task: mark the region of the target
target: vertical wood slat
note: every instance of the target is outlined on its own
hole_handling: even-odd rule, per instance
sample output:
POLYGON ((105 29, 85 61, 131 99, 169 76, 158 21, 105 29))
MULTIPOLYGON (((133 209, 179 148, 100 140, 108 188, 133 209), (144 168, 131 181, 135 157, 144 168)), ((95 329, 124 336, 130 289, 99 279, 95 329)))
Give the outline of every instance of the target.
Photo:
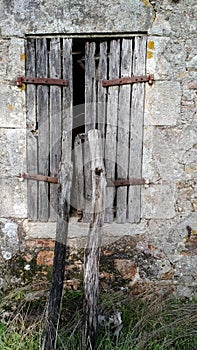
MULTIPOLYGON (((50 176, 55 177, 57 176, 58 172, 61 155, 61 93, 61 86, 50 86, 50 176)), ((49 77, 61 79, 61 57, 60 38, 52 38, 50 42, 49 63, 49 77)), ((58 193, 58 187, 54 184, 50 184, 50 221, 55 221, 57 217, 58 193)))
MULTIPOLYGON (((144 104, 144 99, 145 85, 143 82, 138 84, 133 84, 132 91, 131 118, 131 126, 130 149, 129 172, 129 177, 132 178, 132 177, 141 178, 142 174, 142 153, 143 131, 144 104)), ((141 217, 141 187, 138 185, 129 187, 128 202, 128 218, 129 222, 133 223, 139 222, 141 217)), ((135 43, 133 61, 133 75, 141 75, 145 74, 146 50, 146 37, 135 37, 135 43)))
POLYGON ((87 134, 85 134, 84 141, 84 188, 85 210, 84 208, 83 221, 85 223, 90 223, 92 216, 92 183, 91 164, 91 151, 90 146, 91 146, 88 140, 87 134))
MULTIPOLYGON (((106 177, 111 180, 115 180, 116 157, 116 153, 117 139, 116 141, 117 133, 117 126, 118 104, 118 100, 119 86, 108 87, 107 117, 106 135, 105 146, 105 157, 106 177)), ((112 40, 110 44, 109 70, 109 79, 118 78, 119 76, 120 52, 120 40, 112 40)), ((113 204, 115 192, 115 189, 111 187, 106 188, 106 201, 105 222, 111 223, 113 220, 113 204)))
MULTIPOLYGON (((48 95, 49 87, 40 85, 37 88, 37 105, 38 127, 39 134, 38 143, 38 168, 39 174, 44 175, 48 175, 49 169, 49 102, 48 95)), ((36 39, 36 48, 37 70, 37 77, 48 77, 48 68, 47 45, 47 38, 41 39, 36 39)), ((43 222, 48 220, 49 203, 48 198, 48 187, 49 187, 47 183, 39 182, 39 200, 38 219, 43 222)))
MULTIPOLYGON (((38 153, 37 155, 38 147, 38 142, 37 137, 38 137, 36 129, 37 125, 36 114, 36 89, 35 85, 28 84, 26 87, 26 107, 27 113, 26 117, 27 129, 27 172, 38 174, 38 153)), ((28 180, 27 183, 27 198, 28 218, 33 221, 37 221, 38 203, 38 186, 37 182, 33 182, 28 180)), ((36 63, 35 39, 30 39, 27 41, 26 54, 26 72, 27 76, 35 76, 36 63)))
POLYGON ((72 39, 63 39, 63 79, 68 79, 69 83, 67 87, 63 87, 62 113, 62 161, 66 164, 71 164, 72 148, 72 140, 73 118, 73 99, 72 94, 73 90, 72 69, 73 64, 72 59, 72 39))
MULTIPOLYGON (((85 130, 86 134, 89 130, 96 128, 96 75, 95 58, 95 54, 96 44, 93 42, 87 42, 85 45, 85 130)), ((91 207, 92 191, 91 172, 90 165, 91 167, 90 158, 90 153, 89 144, 86 137, 85 139, 84 146, 84 167, 85 187, 84 191, 85 203, 85 208, 83 218, 83 222, 90 222, 91 216, 91 207)))
MULTIPOLYGON (((102 81, 103 79, 107 79, 107 42, 101 42, 100 45, 99 66, 98 64, 98 95, 97 99, 98 107, 98 129, 101 131, 103 139, 104 139, 105 135, 105 131, 106 113, 106 99, 107 95, 106 90, 107 89, 102 86, 102 81)), ((104 141, 103 144, 105 140, 102 140, 104 141)))
MULTIPOLYGON (((121 85, 119 93, 119 103, 118 126, 118 132, 117 155, 117 179, 124 179, 128 178, 128 168, 129 146, 129 135, 130 113, 130 105, 131 89, 131 85, 121 85)), ((126 77, 131 76, 132 58, 132 39, 122 39, 121 62, 121 77, 126 77)), ((127 187, 118 187, 117 190, 117 198, 116 215, 116 219, 117 223, 125 223, 127 215, 127 187)))
POLYGON ((84 195, 84 181, 83 162, 83 149, 82 140, 80 136, 78 134, 77 137, 76 136, 74 146, 75 164, 75 169, 76 189, 76 206, 78 213, 80 212, 84 213, 83 212, 85 208, 84 195))
POLYGON ((93 42, 87 42, 85 46, 85 131, 86 133, 90 130, 95 128, 96 124, 96 79, 95 58, 95 54, 96 44, 93 42))

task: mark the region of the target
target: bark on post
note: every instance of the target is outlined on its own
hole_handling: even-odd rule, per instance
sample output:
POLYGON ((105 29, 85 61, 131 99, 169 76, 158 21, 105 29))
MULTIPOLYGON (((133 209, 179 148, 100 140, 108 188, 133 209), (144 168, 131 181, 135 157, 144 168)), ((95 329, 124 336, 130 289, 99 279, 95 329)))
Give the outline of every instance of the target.
POLYGON ((91 349, 95 349, 97 331, 98 315, 98 307, 99 275, 99 264, 100 252, 102 229, 104 220, 105 198, 105 189, 106 183, 103 159, 102 138, 99 130, 89 130, 88 135, 89 149, 91 153, 91 165, 92 187, 92 196, 91 219, 88 236, 87 244, 85 248, 84 263, 84 321, 82 339, 82 346, 83 350, 91 349))
POLYGON ((59 180, 59 193, 58 210, 58 214, 56 230, 56 239, 54 253, 54 259, 52 275, 52 279, 49 297, 47 306, 45 322, 41 345, 41 350, 55 350, 56 346, 57 334, 61 309, 65 266, 66 247, 67 239, 69 217, 70 201, 70 195, 72 176, 72 165, 68 166, 64 161, 61 165, 59 180))

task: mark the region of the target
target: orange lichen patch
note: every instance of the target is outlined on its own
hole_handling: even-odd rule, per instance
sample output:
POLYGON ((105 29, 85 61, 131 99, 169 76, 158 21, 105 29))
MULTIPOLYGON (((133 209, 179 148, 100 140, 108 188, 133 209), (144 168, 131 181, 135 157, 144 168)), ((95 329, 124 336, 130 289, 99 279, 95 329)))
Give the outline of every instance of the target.
POLYGON ((36 261, 37 265, 45 265, 52 266, 53 264, 53 259, 54 255, 53 251, 40 251, 37 256, 37 257, 36 261))
POLYGON ((26 85, 23 83, 21 87, 19 87, 19 90, 24 91, 26 89, 26 85))
POLYGON ((152 50, 154 49, 154 41, 149 41, 148 44, 148 48, 152 50))
POLYGON ((149 59, 153 58, 153 52, 148 50, 147 53, 147 58, 149 59))
POLYGON ((6 107, 8 107, 8 110, 12 111, 14 109, 13 105, 10 104, 6 107))
POLYGON ((147 6, 149 5, 149 0, 143 0, 144 5, 147 6))
POLYGON ((21 53, 20 56, 20 61, 25 61, 25 53, 21 53))

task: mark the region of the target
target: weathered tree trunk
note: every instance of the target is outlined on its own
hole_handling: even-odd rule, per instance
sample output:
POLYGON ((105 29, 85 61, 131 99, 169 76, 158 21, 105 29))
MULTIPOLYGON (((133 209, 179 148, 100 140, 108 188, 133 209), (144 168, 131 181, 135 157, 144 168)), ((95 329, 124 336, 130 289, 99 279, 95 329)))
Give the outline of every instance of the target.
POLYGON ((102 228, 104 220, 104 214, 105 204, 104 200, 105 196, 105 189, 106 183, 103 159, 102 140, 100 131, 96 130, 89 130, 88 135, 89 148, 91 155, 91 165, 92 187, 92 196, 91 219, 88 236, 87 244, 85 248, 84 263, 84 321, 82 339, 82 346, 83 350, 91 349, 95 349, 97 331, 98 315, 98 307, 99 275, 99 264, 101 240, 102 228))
POLYGON ((51 287, 47 306, 45 324, 42 339, 40 350, 55 350, 56 346, 57 334, 61 309, 65 266, 66 247, 67 239, 69 217, 70 197, 70 193, 72 177, 72 169, 71 164, 69 167, 65 162, 61 164, 59 180, 59 193, 58 214, 56 232, 56 239, 54 253, 54 261, 53 266, 51 287))

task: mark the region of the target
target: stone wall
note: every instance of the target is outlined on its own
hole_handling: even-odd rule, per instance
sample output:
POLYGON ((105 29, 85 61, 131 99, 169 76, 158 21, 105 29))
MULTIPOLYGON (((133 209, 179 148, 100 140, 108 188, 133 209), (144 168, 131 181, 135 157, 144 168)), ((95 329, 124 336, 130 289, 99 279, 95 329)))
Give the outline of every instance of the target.
MULTIPOLYGON (((164 271, 177 294, 189 297, 196 292, 197 211, 197 118, 196 114, 197 88, 197 45, 196 41, 197 5, 196 0, 165 0, 153 1, 149 0, 85 1, 17 0, 2 0, 0 6, 0 104, 1 108, 0 119, 0 191, 1 195, 0 216, 0 239, 1 261, 6 270, 2 275, 0 283, 5 286, 10 283, 7 273, 18 257, 22 256, 22 266, 26 276, 34 264, 44 264, 51 259, 55 232, 55 224, 31 223, 27 221, 27 194, 26 182, 22 182, 16 177, 20 172, 26 172, 26 124, 25 93, 24 89, 17 88, 15 82, 17 76, 25 74, 25 43, 27 35, 54 34, 70 35, 116 33, 148 33, 147 62, 147 73, 154 73, 155 81, 152 86, 146 85, 143 157, 143 177, 150 179, 150 184, 142 187, 142 218, 140 224, 112 225, 105 225, 103 245, 106 245, 126 235, 139 238, 138 245, 157 252, 163 257, 158 265, 157 274, 153 278, 156 282, 164 271), (45 251, 46 259, 40 258, 45 251), (189 235, 187 226, 191 227, 189 235)), ((72 222, 70 226, 69 240, 71 247, 83 246, 88 226, 72 222)), ((123 260, 129 260, 134 263, 142 280, 144 275, 142 265, 138 266, 133 256, 123 254, 123 260)), ((14 284, 20 277, 14 269, 12 280, 14 284)), ((150 274, 143 279, 150 280, 150 274)))

